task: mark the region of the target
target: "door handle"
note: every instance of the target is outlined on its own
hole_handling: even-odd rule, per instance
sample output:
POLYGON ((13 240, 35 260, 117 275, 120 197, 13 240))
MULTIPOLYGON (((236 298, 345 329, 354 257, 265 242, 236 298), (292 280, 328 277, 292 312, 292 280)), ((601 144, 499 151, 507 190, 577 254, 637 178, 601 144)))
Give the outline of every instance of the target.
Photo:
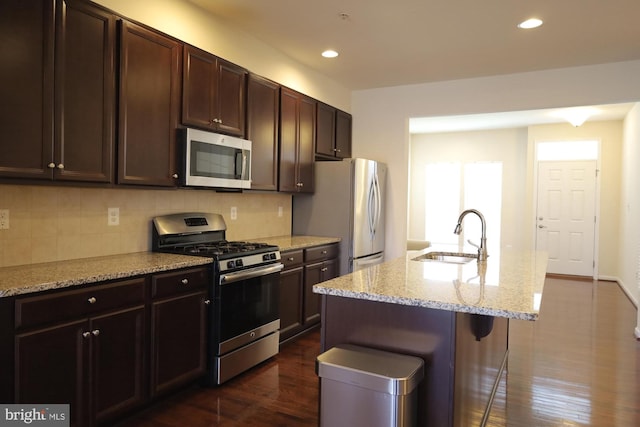
POLYGON ((547 228, 546 226, 542 225, 538 225, 539 230, 540 229, 547 228))

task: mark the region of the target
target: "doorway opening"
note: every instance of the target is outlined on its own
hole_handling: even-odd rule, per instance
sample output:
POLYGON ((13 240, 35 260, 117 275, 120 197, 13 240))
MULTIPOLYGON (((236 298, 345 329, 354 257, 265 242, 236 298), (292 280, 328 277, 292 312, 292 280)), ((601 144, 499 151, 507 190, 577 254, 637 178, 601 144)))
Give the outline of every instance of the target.
POLYGON ((543 250, 549 253, 548 273, 577 276, 597 277, 597 260, 599 204, 599 184, 598 175, 600 154, 600 142, 596 140, 583 140, 579 141, 548 141, 536 143, 536 180, 535 201, 536 211, 534 240, 537 250, 543 250))

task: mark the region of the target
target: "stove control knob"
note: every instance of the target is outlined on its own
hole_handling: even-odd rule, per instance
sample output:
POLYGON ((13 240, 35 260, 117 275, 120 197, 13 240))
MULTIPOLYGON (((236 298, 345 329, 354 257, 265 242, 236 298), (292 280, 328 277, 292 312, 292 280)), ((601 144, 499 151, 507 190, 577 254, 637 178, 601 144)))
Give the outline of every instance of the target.
POLYGON ((238 267, 243 267, 243 263, 242 259, 239 259, 235 261, 235 266, 238 267))
POLYGON ((270 255, 270 259, 273 260, 274 260, 278 257, 276 257, 276 253, 271 253, 270 255))
POLYGON ((270 259, 270 254, 263 254, 262 258, 264 262, 265 261, 269 261, 270 259))
POLYGON ((230 268, 234 268, 235 266, 235 262, 232 260, 227 262, 227 267, 230 268))

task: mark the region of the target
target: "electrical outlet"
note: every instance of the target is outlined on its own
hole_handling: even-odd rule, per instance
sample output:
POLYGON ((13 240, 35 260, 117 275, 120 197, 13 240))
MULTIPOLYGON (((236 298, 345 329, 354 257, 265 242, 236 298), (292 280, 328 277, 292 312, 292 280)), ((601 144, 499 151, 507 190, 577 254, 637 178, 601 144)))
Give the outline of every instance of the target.
POLYGON ((117 207, 111 207, 113 208, 108 208, 108 225, 111 226, 115 226, 119 225, 119 208, 117 207))
POLYGON ((0 229, 8 229, 10 228, 9 215, 9 210, 7 209, 0 209, 0 229))
POLYGON ((278 217, 282 217, 283 215, 283 208, 284 207, 280 206, 278 208, 278 217))
POLYGON ((231 207, 231 213, 230 211, 231 220, 236 220, 237 218, 237 207, 231 207))

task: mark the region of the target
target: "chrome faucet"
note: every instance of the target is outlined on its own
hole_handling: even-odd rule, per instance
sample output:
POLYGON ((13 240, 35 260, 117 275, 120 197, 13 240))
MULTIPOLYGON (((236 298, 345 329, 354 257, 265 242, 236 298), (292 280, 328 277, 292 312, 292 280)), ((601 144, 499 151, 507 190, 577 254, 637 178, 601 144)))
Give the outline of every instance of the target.
POLYGON ((474 213, 480 218, 482 227, 482 232, 480 245, 478 248, 478 261, 486 261, 488 256, 486 248, 486 224, 484 216, 477 210, 473 209, 469 209, 462 212, 459 217, 458 222, 454 230, 454 234, 459 235, 462 231, 462 222, 465 216, 469 213, 474 213))

